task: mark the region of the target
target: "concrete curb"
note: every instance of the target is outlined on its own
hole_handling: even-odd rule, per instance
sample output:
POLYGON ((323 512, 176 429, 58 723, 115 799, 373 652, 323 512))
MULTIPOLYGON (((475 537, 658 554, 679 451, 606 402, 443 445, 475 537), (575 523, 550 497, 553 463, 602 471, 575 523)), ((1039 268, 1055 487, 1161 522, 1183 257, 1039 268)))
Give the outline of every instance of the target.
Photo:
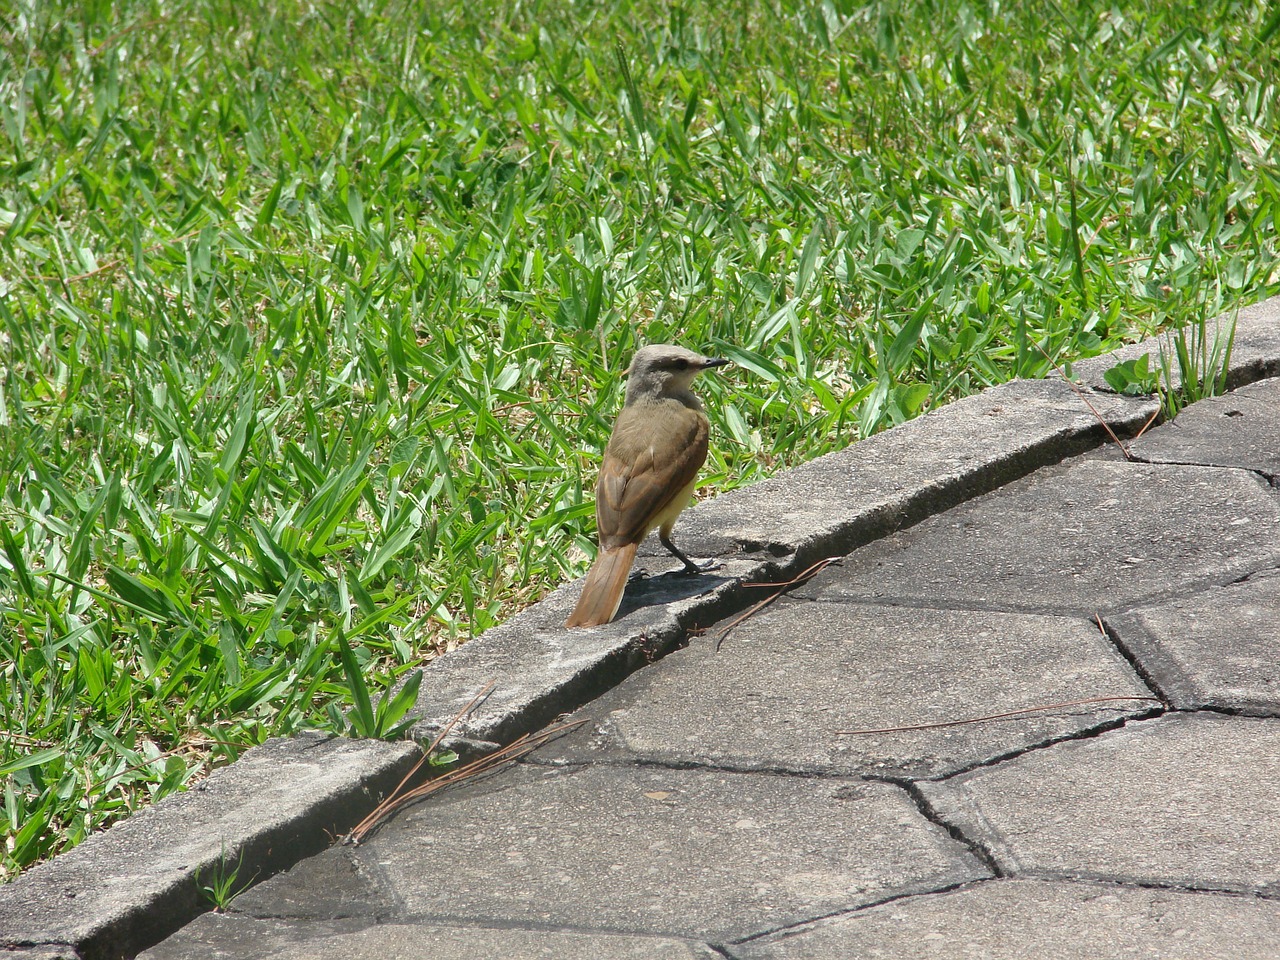
POLYGON ((31 957, 110 958, 130 956, 166 937, 209 908, 199 892, 198 877, 208 878, 234 864, 239 887, 277 872, 322 849, 362 818, 407 772, 420 753, 415 744, 358 741, 310 734, 278 739, 247 751, 237 763, 219 770, 184 793, 172 796, 88 839, 69 852, 26 872, 0 890, 0 950, 22 948, 31 957))
MULTIPOLYGON (((764 595, 746 583, 784 583, 819 559, 840 554, 1053 463, 1108 442, 1106 432, 1074 387, 1058 379, 1008 383, 956 402, 916 420, 780 475, 702 503, 682 516, 678 541, 693 556, 719 558, 723 566, 712 574, 691 578, 657 575, 630 588, 618 620, 608 626, 568 632, 562 626, 581 584, 568 584, 508 622, 434 662, 424 671, 413 736, 429 739, 486 685, 496 688, 462 726, 454 747, 482 751, 538 728, 557 715, 575 709, 684 640, 689 632, 747 607, 764 595)), ((234 859, 241 878, 264 878, 322 849, 374 807, 408 770, 418 752, 416 746, 306 736, 260 746, 190 791, 158 803, 0 889, 0 949, 32 957, 98 958, 128 956, 179 928, 202 910, 195 876, 234 859)), ((1280 373, 1280 300, 1279 296, 1240 311, 1228 382, 1233 386, 1280 373)), ((1075 365, 1083 395, 1115 433, 1130 437, 1152 418, 1158 406, 1151 397, 1120 397, 1103 389, 1102 373, 1117 362, 1157 349, 1150 341, 1075 365)), ((648 553, 639 563, 652 574, 670 569, 669 559, 648 553)))

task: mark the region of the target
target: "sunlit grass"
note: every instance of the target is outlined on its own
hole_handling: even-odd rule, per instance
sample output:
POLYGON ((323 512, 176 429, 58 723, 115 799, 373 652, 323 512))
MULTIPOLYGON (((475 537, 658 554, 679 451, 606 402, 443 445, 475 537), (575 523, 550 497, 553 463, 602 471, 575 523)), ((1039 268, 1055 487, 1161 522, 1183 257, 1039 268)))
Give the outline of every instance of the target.
POLYGON ((736 372, 703 386, 714 423, 705 493, 745 484, 990 384, 1079 358, 1277 291, 1278 15, 1262 2, 1108 4, 816 3, 223 3, 10 3, 0 33, 0 664, 3 872, 12 873, 272 735, 315 725, 348 730, 343 711, 354 703, 361 733, 395 717, 380 691, 428 657, 487 628, 582 570, 592 549, 590 485, 619 397, 619 371, 638 342, 675 341, 736 359, 736 372), (373 690, 351 689, 356 666, 373 690))

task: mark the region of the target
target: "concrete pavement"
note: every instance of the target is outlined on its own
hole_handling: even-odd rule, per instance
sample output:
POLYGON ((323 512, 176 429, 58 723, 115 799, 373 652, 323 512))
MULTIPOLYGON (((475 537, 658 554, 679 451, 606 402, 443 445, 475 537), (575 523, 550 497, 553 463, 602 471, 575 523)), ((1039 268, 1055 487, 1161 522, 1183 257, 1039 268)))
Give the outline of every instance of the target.
MULTIPOLYGON (((425 738, 491 678, 500 684, 464 727, 459 745, 480 751, 570 711, 588 722, 516 766, 445 791, 395 816, 360 846, 333 846, 250 888, 224 914, 204 913, 141 955, 152 960, 186 957, 578 957, 611 958, 1025 957, 1268 958, 1280 956, 1280 628, 1280 379, 1280 338, 1280 300, 1244 312, 1233 364, 1239 390, 1197 405, 1134 442, 1127 461, 1067 385, 1053 380, 997 388, 772 480, 699 505, 681 525, 689 552, 725 563, 710 577, 669 578, 667 559, 649 555, 650 579, 631 587, 620 620, 605 628, 567 632, 559 627, 574 599, 575 585, 432 665, 424 677, 418 734, 425 738), (734 627, 740 612, 819 559, 840 559, 734 627)), ((0 893, 0 937, 23 944, 15 907, 40 903, 38 870, 0 893)), ((1132 434, 1152 413, 1150 400, 1095 393, 1089 399, 1118 431, 1132 434)), ((111 956, 103 942, 27 935, 33 956, 111 956)))

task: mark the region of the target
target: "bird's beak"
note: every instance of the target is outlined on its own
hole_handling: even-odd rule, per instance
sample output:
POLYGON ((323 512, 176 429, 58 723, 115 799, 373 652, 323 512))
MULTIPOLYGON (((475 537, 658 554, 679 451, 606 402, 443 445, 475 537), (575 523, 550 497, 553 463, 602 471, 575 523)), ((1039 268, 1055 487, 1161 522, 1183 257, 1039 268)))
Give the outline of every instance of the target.
POLYGON ((725 358, 705 358, 703 364, 703 369, 718 367, 730 364, 732 362, 725 358))

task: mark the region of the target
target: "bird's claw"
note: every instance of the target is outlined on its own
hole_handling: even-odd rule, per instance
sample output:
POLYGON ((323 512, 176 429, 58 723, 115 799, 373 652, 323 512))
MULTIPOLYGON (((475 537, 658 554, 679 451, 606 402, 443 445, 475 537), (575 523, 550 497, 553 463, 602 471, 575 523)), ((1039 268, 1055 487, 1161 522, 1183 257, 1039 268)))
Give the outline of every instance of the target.
POLYGON ((714 559, 710 559, 700 563, 691 561, 676 573, 681 575, 692 576, 720 569, 724 565, 719 561, 714 559))

